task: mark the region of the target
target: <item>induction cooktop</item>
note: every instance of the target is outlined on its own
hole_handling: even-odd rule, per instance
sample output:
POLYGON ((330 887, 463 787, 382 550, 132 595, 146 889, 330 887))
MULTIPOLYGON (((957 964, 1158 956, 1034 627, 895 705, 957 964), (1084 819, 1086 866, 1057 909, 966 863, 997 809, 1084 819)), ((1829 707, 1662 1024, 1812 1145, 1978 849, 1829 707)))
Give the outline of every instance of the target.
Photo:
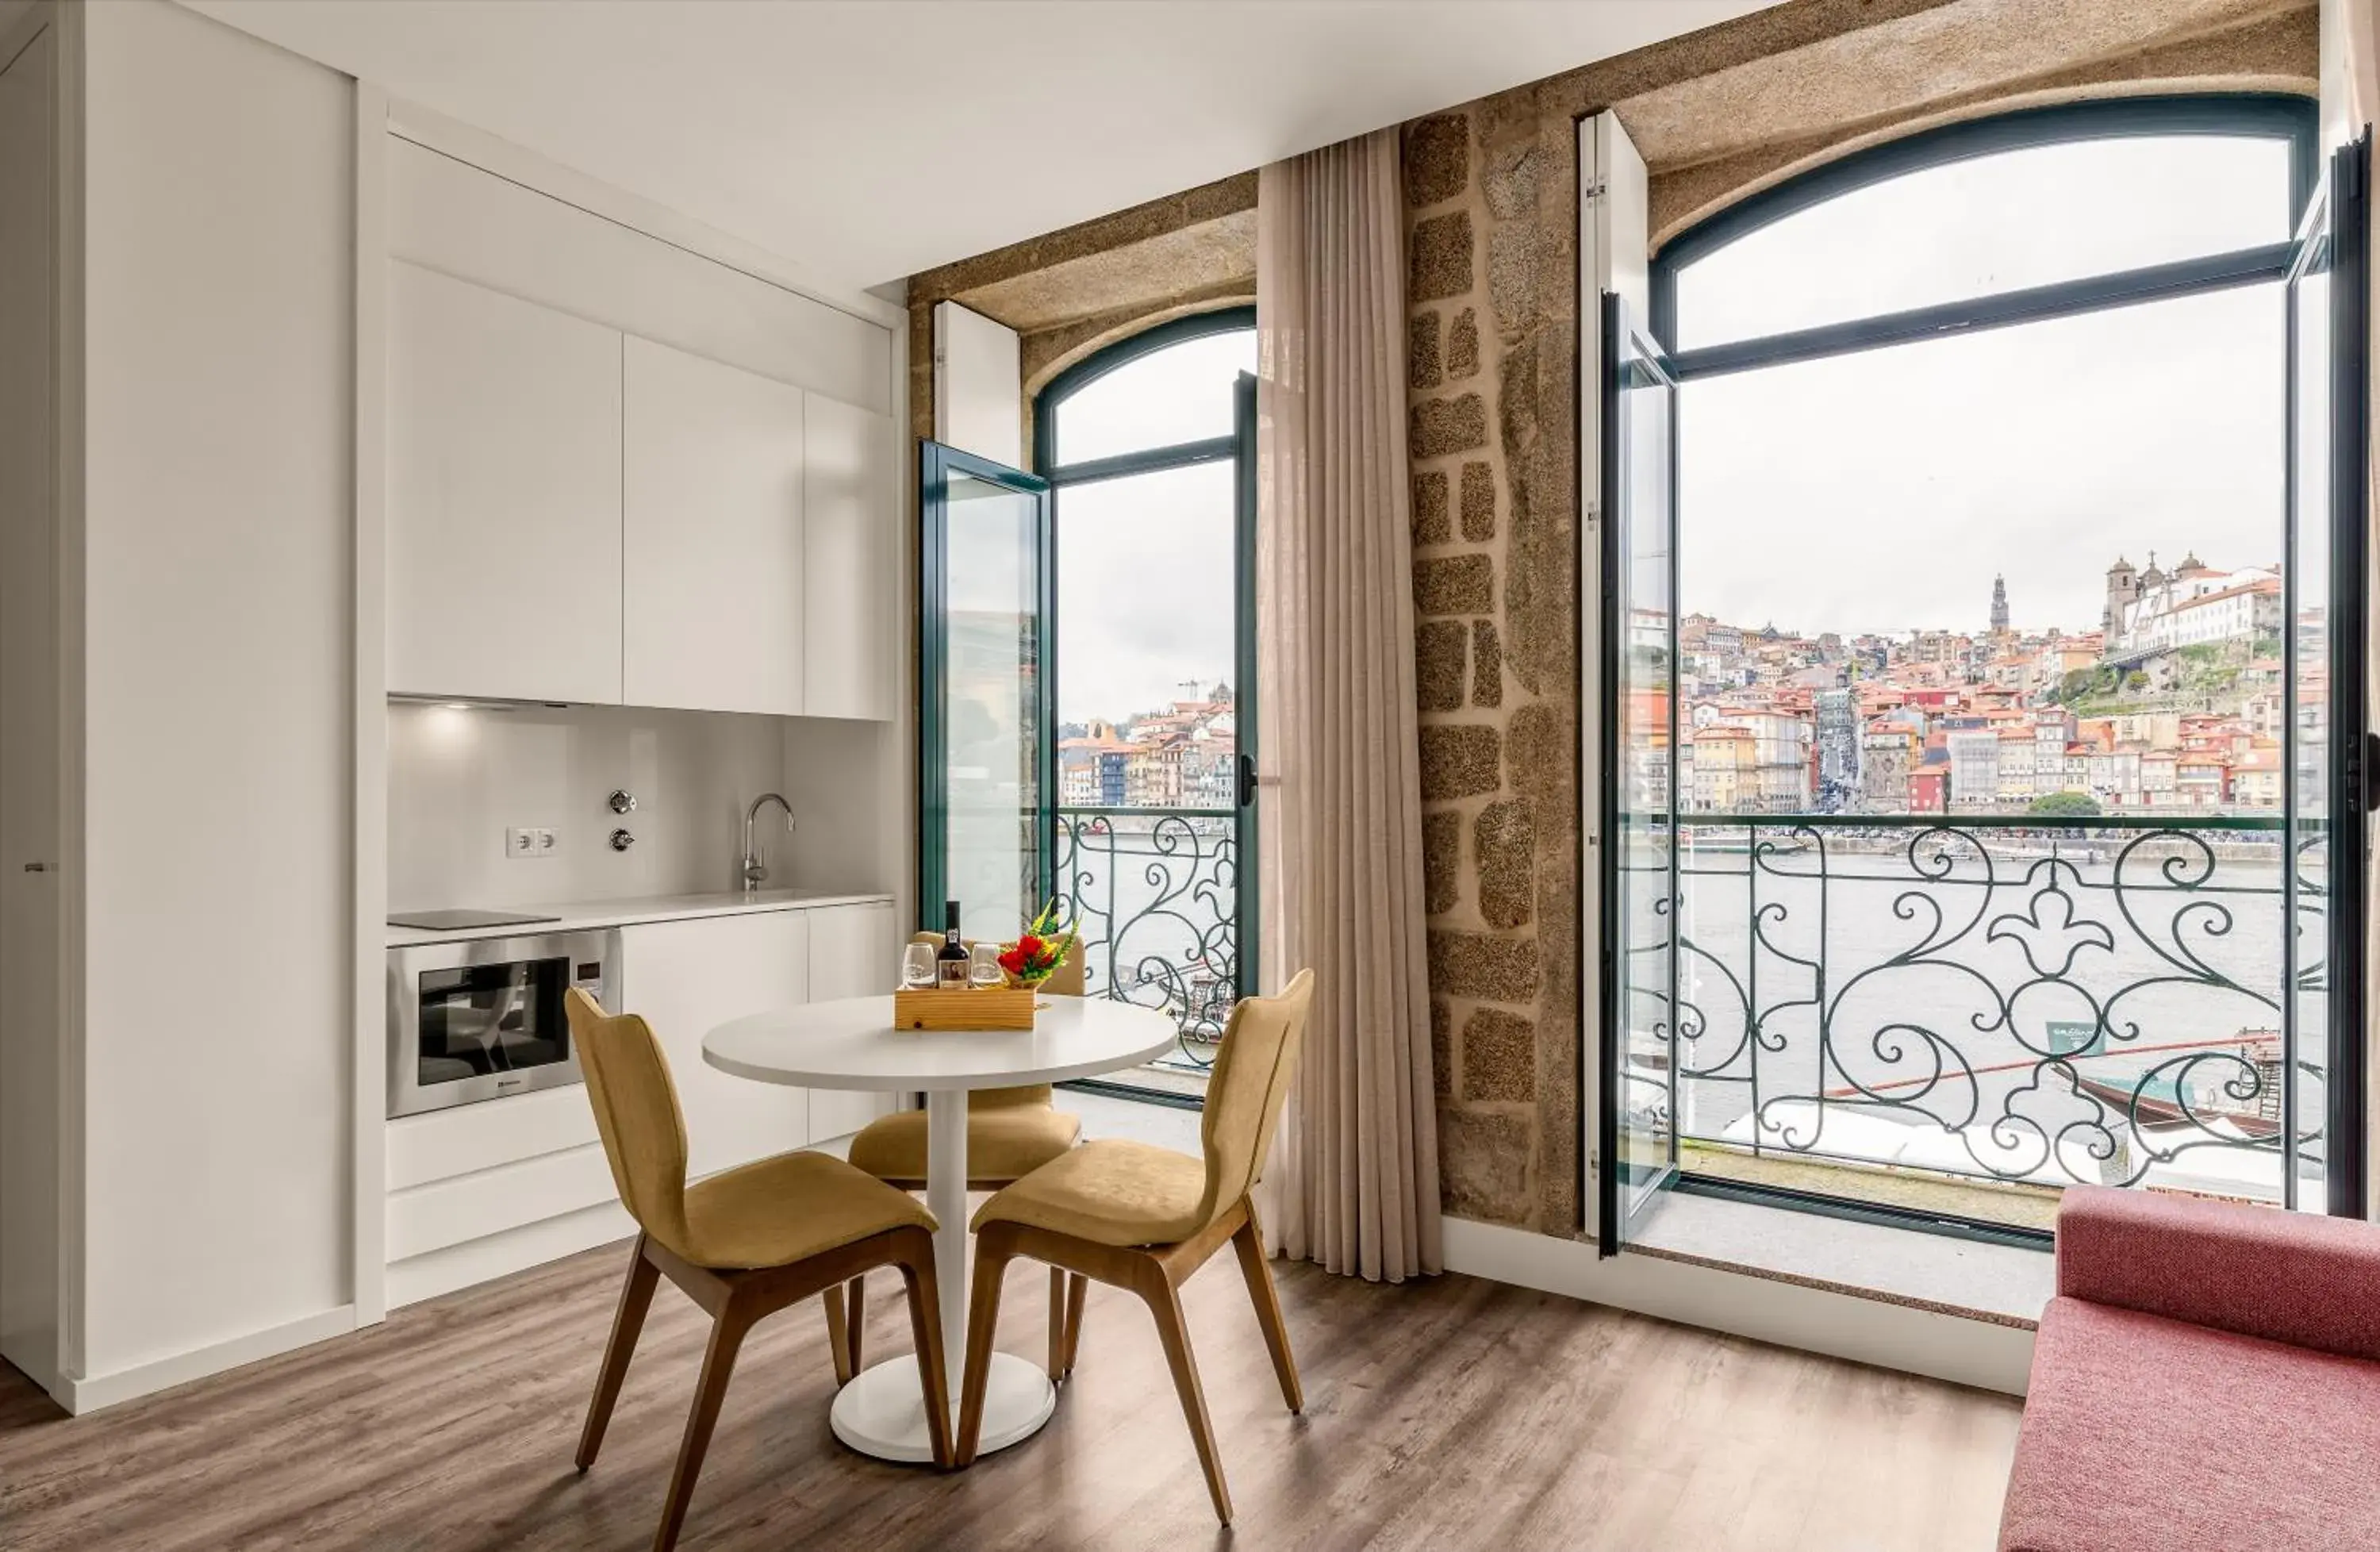
POLYGON ((447 909, 390 914, 388 923, 395 927, 430 930, 454 930, 523 925, 549 924, 561 920, 557 916, 467 909, 447 909))

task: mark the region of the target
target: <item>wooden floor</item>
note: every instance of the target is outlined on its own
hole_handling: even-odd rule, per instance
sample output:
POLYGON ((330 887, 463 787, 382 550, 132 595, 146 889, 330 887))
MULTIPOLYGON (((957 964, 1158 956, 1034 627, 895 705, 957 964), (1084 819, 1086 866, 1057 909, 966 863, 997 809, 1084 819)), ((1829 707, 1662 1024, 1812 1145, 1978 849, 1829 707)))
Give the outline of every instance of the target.
MULTIPOLYGON (((1225 1255, 1193 1279, 1184 1297, 1238 1512, 1233 1532, 1218 1530, 1146 1311, 1113 1291, 1093 1289, 1078 1369, 1044 1433, 960 1474, 887 1465, 845 1451, 830 1434, 831 1364, 816 1301, 764 1325, 747 1345, 686 1525, 684 1547, 1389 1547, 1925 1549, 1989 1549, 2020 1412, 2016 1400, 1772 1348, 1452 1275, 1395 1289, 1276 1264, 1309 1405, 1302 1419, 1284 1412, 1235 1267, 1225 1255)), ((581 1478, 570 1458, 626 1253, 620 1246, 400 1312, 380 1328, 88 1417, 68 1420, 17 1373, 0 1364, 0 1544, 15 1551, 118 1548, 635 1548, 648 1543, 699 1359, 702 1317, 664 1284, 596 1469, 581 1478)), ((1044 1274, 1020 1267, 1009 1284, 1001 1346, 1038 1359, 1045 1336, 1044 1274)), ((872 1281, 868 1340, 875 1355, 908 1349, 892 1278, 872 1281)))

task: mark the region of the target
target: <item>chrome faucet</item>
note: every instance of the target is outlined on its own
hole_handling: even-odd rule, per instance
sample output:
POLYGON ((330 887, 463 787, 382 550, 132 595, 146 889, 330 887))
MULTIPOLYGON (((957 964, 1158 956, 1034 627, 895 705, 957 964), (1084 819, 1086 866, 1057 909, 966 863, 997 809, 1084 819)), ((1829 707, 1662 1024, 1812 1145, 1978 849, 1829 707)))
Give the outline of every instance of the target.
POLYGON ((742 888, 747 891, 757 891, 767 877, 767 869, 757 848, 754 832, 757 817, 763 806, 772 802, 784 811, 786 831, 789 835, 796 830, 791 804, 781 794, 771 791, 756 798, 747 810, 745 819, 741 872, 742 888))

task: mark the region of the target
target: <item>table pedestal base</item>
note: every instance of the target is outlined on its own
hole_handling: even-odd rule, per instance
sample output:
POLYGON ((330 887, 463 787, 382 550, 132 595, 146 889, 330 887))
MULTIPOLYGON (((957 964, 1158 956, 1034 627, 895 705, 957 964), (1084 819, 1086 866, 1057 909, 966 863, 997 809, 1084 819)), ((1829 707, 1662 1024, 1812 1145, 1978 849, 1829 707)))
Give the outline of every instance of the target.
MULTIPOLYGON (((929 1463, 932 1458, 917 1364, 913 1354, 904 1354, 869 1367, 838 1392, 830 1415, 834 1433, 844 1444, 863 1453, 892 1461, 929 1463)), ((1010 1353, 994 1352, 990 1361, 978 1455, 989 1454, 1030 1437, 1045 1425, 1054 1410, 1055 1390, 1041 1367, 1010 1353)), ((956 1444, 957 1374, 953 1374, 953 1439, 956 1444)))

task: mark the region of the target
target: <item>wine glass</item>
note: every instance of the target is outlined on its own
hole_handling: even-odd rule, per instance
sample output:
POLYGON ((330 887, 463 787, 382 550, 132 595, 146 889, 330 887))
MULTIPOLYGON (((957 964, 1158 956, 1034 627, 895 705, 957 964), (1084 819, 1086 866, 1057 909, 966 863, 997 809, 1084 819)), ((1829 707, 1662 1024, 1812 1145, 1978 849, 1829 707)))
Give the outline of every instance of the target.
POLYGON ((901 964, 902 983, 906 989, 920 990, 933 988, 937 978, 935 946, 928 943, 913 942, 905 947, 901 964))
POLYGON ((970 983, 979 988, 989 988, 1005 984, 1005 972, 999 963, 1001 950, 998 945, 987 942, 975 944, 971 951, 970 983))

